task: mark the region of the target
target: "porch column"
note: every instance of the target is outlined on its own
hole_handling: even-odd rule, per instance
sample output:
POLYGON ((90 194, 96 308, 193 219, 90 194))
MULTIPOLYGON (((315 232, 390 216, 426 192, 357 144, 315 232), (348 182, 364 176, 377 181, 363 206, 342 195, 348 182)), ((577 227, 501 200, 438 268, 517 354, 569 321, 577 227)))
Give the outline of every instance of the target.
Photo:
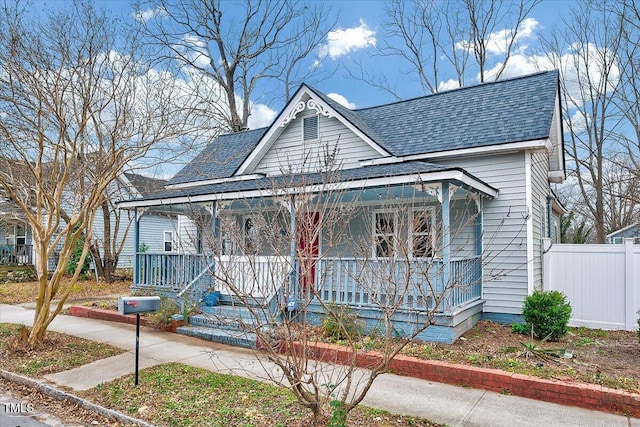
POLYGON ((219 219, 217 213, 217 202, 212 200, 212 207, 211 211, 212 213, 212 225, 211 223, 213 234, 213 252, 214 254, 222 250, 222 245, 220 239, 220 230, 219 219))
POLYGON ((291 194, 289 209, 290 207, 290 262, 292 270, 291 269, 289 280, 290 287, 290 291, 296 291, 297 274, 296 255, 297 243, 296 234, 296 230, 295 201, 295 196, 291 194))
MULTIPOLYGON (((450 260, 451 256, 450 239, 450 202, 449 183, 445 181, 442 185, 442 199, 441 203, 442 211, 442 227, 443 233, 442 240, 443 248, 442 252, 443 260, 442 276, 443 282, 443 290, 446 296, 451 291, 450 286, 451 286, 450 279, 450 260)), ((447 296, 441 302, 441 307, 443 311, 448 310, 447 296)))
POLYGON ((138 255, 139 249, 139 223, 138 208, 134 208, 134 285, 139 284, 139 272, 140 268, 139 253, 138 255))
POLYGON ((476 255, 481 257, 482 253, 482 240, 483 236, 482 215, 482 201, 479 197, 476 201, 477 214, 476 217, 476 225, 475 223, 476 229, 476 255))

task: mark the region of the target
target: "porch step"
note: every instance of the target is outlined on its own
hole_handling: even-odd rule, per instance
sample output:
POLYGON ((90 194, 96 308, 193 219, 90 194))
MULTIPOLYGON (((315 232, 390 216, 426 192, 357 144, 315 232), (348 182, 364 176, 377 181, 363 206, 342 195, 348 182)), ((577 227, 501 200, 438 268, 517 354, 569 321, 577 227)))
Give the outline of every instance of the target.
MULTIPOLYGON (((210 315, 205 314, 203 315, 189 316, 189 324, 193 326, 211 328, 215 328, 229 330, 244 331, 244 330, 253 328, 258 325, 255 319, 248 315, 242 316, 234 315, 236 316, 210 315)), ((261 315, 260 324, 266 326, 267 322, 261 315)))
POLYGON ((215 342, 252 349, 256 349, 256 335, 250 332, 236 330, 202 326, 185 326, 177 328, 176 333, 199 338, 215 342))
POLYGON ((236 320, 240 323, 248 324, 252 325, 258 322, 263 324, 270 320, 273 320, 273 316, 268 308, 258 307, 253 307, 252 310, 258 315, 258 319, 255 319, 255 316, 251 314, 250 309, 243 306, 235 305, 218 305, 216 306, 205 306, 201 307, 203 311, 202 315, 193 316, 194 319, 204 318, 208 321, 214 320, 236 320))

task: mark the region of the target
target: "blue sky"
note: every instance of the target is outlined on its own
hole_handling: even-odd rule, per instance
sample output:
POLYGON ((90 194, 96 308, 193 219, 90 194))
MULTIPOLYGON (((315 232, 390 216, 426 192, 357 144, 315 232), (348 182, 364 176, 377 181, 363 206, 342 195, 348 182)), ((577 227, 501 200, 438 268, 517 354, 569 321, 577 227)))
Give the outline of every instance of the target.
MULTIPOLYGON (((423 95, 423 91, 418 83, 401 74, 402 64, 396 59, 376 57, 378 50, 386 41, 382 24, 385 17, 385 2, 380 0, 360 0, 342 1, 334 0, 323 2, 324 6, 330 7, 339 16, 337 23, 326 36, 321 46, 310 60, 319 62, 321 67, 331 68, 335 67, 337 71, 324 80, 313 82, 314 87, 350 108, 361 108, 391 102, 398 99, 381 90, 349 77, 347 70, 353 70, 356 64, 361 64, 368 70, 374 70, 391 81, 400 82, 401 98, 410 98, 423 95)), ((538 71, 534 63, 536 58, 539 38, 561 23, 561 17, 566 15, 573 1, 563 0, 543 0, 529 15, 527 30, 520 42, 520 48, 510 61, 510 67, 505 73, 504 77, 528 74, 538 71)), ((268 125, 285 103, 281 99, 261 99, 257 90, 249 126, 255 128, 268 125)), ((106 7, 126 20, 133 22, 134 9, 133 2, 128 0, 98 0, 97 5, 106 7)), ((448 81, 454 76, 445 69, 439 84, 442 89, 454 86, 448 81)), ((54 8, 58 5, 65 4, 64 0, 43 2, 36 1, 35 6, 45 4, 54 8)), ((152 9, 143 7, 140 12, 152 14, 152 9)), ((476 84, 472 76, 466 84, 476 84)))

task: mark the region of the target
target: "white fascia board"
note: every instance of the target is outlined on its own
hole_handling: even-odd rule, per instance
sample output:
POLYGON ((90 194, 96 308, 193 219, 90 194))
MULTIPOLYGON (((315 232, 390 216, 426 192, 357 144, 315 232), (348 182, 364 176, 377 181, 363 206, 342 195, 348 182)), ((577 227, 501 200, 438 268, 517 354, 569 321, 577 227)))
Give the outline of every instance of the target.
POLYGON ((465 149, 458 149, 399 157, 387 157, 379 159, 372 159, 360 162, 360 166, 367 166, 383 164, 398 163, 419 160, 428 160, 459 156, 469 156, 483 154, 483 155, 504 152, 522 150, 541 150, 539 149, 549 150, 551 146, 550 139, 541 139, 511 143, 469 148, 465 149))
POLYGON ((487 185, 470 177, 459 170, 451 170, 429 173, 421 173, 389 177, 371 178, 331 184, 317 184, 287 189, 280 189, 276 191, 269 189, 199 195, 195 196, 185 196, 163 199, 155 199, 140 201, 133 200, 119 203, 119 207, 126 209, 145 207, 204 202, 219 200, 233 200, 257 197, 270 197, 278 195, 310 193, 321 191, 334 191, 404 184, 414 184, 422 182, 429 182, 449 180, 456 180, 483 193, 487 196, 493 198, 497 197, 498 191, 487 185))
POLYGON ((119 173, 116 177, 124 186, 131 194, 133 197, 138 198, 142 197, 141 193, 136 189, 132 182, 128 179, 124 173, 119 173))
POLYGON ((214 179, 191 182, 182 183, 169 185, 166 186, 167 189, 177 189, 197 187, 200 186, 214 184, 224 183, 240 181, 251 180, 258 179, 266 176, 263 174, 249 174, 247 175, 242 175, 223 178, 214 179))
POLYGON ((293 112, 299 102, 303 99, 305 95, 331 113, 331 116, 336 118, 382 156, 389 156, 390 154, 374 141, 354 126, 350 121, 346 119, 328 104, 321 99, 311 90, 305 85, 288 104, 271 126, 269 130, 265 133, 256 147, 248 157, 243 162, 238 169, 235 175, 243 175, 253 163, 263 156, 272 144, 273 138, 278 136, 282 130, 281 126, 285 120, 290 120, 289 117, 293 112))
POLYGON ((566 173, 565 169, 564 146, 563 124, 562 121, 562 112, 560 98, 560 89, 558 89, 555 106, 554 113, 557 115, 556 120, 556 129, 551 131, 557 132, 558 148, 559 155, 558 156, 558 170, 560 170, 564 173, 566 173))

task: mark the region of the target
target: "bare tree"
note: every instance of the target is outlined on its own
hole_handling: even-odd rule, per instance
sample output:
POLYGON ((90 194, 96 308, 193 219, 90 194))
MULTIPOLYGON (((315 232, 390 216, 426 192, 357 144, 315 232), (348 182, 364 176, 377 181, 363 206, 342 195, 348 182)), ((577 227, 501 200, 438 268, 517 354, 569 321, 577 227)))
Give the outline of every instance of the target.
MULTIPOLYGON (((621 142, 621 154, 614 159, 619 167, 624 168, 630 180, 635 182, 640 176, 640 128, 640 68, 637 64, 640 64, 640 6, 637 1, 628 0, 621 2, 613 3, 612 13, 619 17, 621 24, 621 42, 619 51, 616 53, 619 64, 620 80, 618 89, 614 95, 614 102, 623 123, 619 132, 618 137, 621 142)), ((640 197, 637 188, 630 188, 619 196, 624 200, 636 204, 640 203, 640 197)), ((613 230, 621 228, 639 220, 636 214, 634 218, 629 218, 630 222, 618 224, 613 230)))
MULTIPOLYGON (((392 0, 387 3, 386 11, 388 18, 384 26, 386 31, 385 44, 379 48, 382 56, 400 58, 407 67, 404 72, 409 78, 418 81, 425 94, 441 91, 445 82, 447 88, 464 86, 472 78, 482 82, 492 79, 497 80, 501 78, 512 54, 516 49, 527 17, 540 0, 521 0, 517 2, 467 0, 451 2, 442 2, 426 0, 392 0), (453 69, 453 75, 447 74, 449 69, 453 69)), ((400 98, 400 96, 385 76, 373 75, 360 66, 359 78, 400 98)))
POLYGON ((157 48, 161 60, 176 64, 182 72, 199 81, 207 89, 198 93, 216 119, 224 123, 229 131, 235 132, 247 129, 253 103, 274 93, 285 94, 285 102, 292 95, 290 91, 319 69, 304 63, 326 34, 331 22, 327 20, 327 12, 320 3, 302 3, 289 0, 268 0, 232 2, 189 0, 171 1, 155 0, 144 4, 155 11, 155 18, 143 19, 139 12, 140 21, 148 37, 157 48))
POLYGON ((545 42, 553 66, 561 71, 561 88, 563 100, 563 112, 568 138, 565 143, 569 168, 579 190, 579 203, 586 209, 585 216, 593 225, 595 242, 604 244, 607 233, 616 227, 613 213, 607 209, 612 206, 610 197, 619 195, 607 192, 620 190, 620 186, 615 186, 615 163, 621 159, 621 134, 625 131, 624 118, 616 104, 616 99, 622 89, 621 72, 624 65, 620 61, 620 54, 624 41, 624 35, 628 26, 620 16, 604 7, 598 2, 584 2, 579 4, 565 20, 562 28, 549 40, 545 42))
POLYGON ((80 274, 80 268, 76 268, 69 282, 62 280, 74 248, 85 239, 78 265, 82 265, 88 254, 96 211, 103 202, 109 186, 126 165, 143 165, 142 157, 168 140, 177 154, 180 147, 180 137, 190 123, 188 119, 176 120, 185 113, 176 103, 175 80, 152 70, 138 59, 138 38, 119 27, 117 21, 98 11, 90 4, 80 3, 36 17, 17 4, 3 6, 0 12, 0 111, 1 157, 0 184, 10 198, 20 209, 32 230, 38 282, 34 323, 28 339, 32 345, 42 340, 49 324, 60 311, 80 274))

